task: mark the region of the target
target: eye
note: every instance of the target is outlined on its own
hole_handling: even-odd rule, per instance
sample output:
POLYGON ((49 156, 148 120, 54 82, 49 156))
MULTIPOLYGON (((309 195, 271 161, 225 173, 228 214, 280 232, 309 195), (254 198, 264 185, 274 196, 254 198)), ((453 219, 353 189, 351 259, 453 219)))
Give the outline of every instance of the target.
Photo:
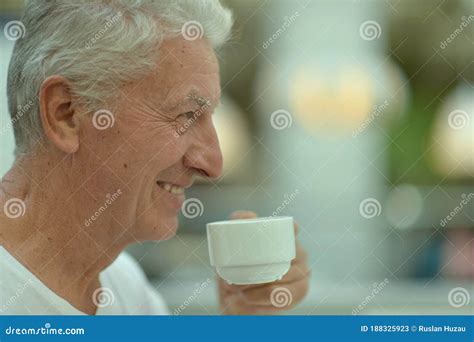
POLYGON ((176 121, 177 125, 176 129, 178 134, 181 135, 185 133, 194 123, 198 118, 199 116, 196 112, 192 111, 188 111, 188 112, 178 115, 178 117, 176 121))
POLYGON ((187 119, 188 120, 194 120, 196 119, 196 115, 194 114, 197 114, 193 111, 189 111, 180 115, 181 116, 187 119))

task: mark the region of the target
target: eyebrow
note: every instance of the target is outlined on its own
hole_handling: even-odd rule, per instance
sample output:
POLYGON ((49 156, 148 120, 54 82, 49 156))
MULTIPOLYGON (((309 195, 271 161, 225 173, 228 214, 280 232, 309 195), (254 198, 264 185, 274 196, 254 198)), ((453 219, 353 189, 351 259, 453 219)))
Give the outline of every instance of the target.
POLYGON ((186 96, 186 99, 190 99, 196 103, 199 107, 210 107, 211 105, 211 100, 207 98, 200 96, 194 93, 191 93, 186 96))
MULTIPOLYGON (((180 106, 185 104, 186 102, 191 101, 193 102, 201 109, 210 107, 212 105, 212 101, 209 98, 205 97, 199 95, 194 92, 192 92, 185 96, 183 100, 179 101, 170 107, 166 108, 170 111, 175 111, 180 106)), ((216 108, 220 103, 220 96, 219 99, 216 104, 216 108)))

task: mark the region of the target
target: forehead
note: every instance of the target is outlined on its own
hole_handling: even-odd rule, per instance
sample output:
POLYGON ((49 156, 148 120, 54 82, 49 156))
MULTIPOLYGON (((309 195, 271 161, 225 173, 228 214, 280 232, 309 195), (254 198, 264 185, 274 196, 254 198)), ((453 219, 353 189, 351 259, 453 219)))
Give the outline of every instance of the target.
POLYGON ((157 67, 153 73, 142 83, 143 87, 142 91, 148 93, 161 106, 166 107, 177 103, 191 94, 208 99, 212 102, 218 103, 220 95, 219 67, 217 59, 213 49, 207 41, 203 39, 192 41, 187 41, 180 37, 163 42, 160 48, 157 63, 157 67))

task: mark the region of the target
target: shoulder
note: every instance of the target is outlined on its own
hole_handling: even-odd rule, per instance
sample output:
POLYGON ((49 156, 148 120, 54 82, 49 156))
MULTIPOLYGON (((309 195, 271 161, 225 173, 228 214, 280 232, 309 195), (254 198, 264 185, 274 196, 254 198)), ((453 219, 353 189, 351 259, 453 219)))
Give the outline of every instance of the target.
POLYGON ((41 315, 49 314, 52 315, 78 315, 83 314, 47 287, 33 274, 29 271, 6 250, 0 246, 0 315, 24 315, 28 314, 41 315))
POLYGON ((11 293, 16 294, 17 290, 23 287, 27 287, 34 283, 34 276, 30 273, 15 259, 4 248, 0 246, 0 288, 2 297, 7 293, 11 293))

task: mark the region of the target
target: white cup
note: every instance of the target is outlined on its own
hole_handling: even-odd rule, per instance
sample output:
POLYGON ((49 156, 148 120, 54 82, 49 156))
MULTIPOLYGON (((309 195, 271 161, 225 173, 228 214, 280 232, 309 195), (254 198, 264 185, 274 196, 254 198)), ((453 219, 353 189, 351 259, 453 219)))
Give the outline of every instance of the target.
POLYGON ((271 282, 281 279, 288 271, 291 265, 291 260, 295 258, 295 237, 292 217, 261 217, 263 218, 243 219, 207 223, 207 233, 211 266, 215 267, 219 276, 231 284, 257 284, 271 282))

